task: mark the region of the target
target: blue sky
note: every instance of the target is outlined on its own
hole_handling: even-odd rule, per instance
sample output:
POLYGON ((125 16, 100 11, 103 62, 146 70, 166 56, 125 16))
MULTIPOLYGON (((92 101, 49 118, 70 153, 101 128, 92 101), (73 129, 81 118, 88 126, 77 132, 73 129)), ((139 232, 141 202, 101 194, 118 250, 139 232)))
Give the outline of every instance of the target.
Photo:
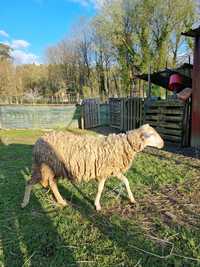
POLYGON ((4 0, 1 1, 0 22, 0 41, 9 44, 13 49, 13 56, 17 64, 23 63, 42 62, 45 48, 49 45, 54 44, 63 38, 68 34, 70 34, 70 29, 80 16, 89 17, 94 16, 98 6, 103 0, 4 0))

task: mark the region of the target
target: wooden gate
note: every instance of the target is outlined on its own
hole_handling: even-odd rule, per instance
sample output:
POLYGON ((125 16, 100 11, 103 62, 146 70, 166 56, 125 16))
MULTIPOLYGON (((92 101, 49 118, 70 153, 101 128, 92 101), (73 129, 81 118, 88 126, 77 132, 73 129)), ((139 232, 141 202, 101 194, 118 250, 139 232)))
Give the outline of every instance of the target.
POLYGON ((143 114, 144 102, 143 98, 136 97, 132 97, 130 98, 124 99, 123 104, 122 127, 123 130, 126 131, 139 128, 143 123, 143 114))
POLYGON ((110 98, 109 100, 110 114, 110 126, 114 128, 117 128, 121 130, 126 131, 138 128, 139 127, 143 124, 143 114, 144 102, 143 98, 135 97, 132 97, 128 98, 110 98))
POLYGON ((117 128, 117 129, 121 129, 122 127, 122 122, 121 118, 122 110, 123 98, 110 98, 109 101, 109 107, 110 123, 110 127, 117 128))
POLYGON ((81 124, 81 128, 88 129, 96 127, 100 125, 100 106, 99 99, 84 99, 81 106, 82 107, 81 116, 82 123, 81 124))

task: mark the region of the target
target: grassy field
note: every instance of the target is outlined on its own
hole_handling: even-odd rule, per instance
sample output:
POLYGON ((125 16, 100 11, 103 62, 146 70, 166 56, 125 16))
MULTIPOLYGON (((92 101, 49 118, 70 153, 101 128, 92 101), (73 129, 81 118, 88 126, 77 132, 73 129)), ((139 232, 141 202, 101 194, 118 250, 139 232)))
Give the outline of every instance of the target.
POLYGON ((94 208, 93 203, 97 188, 95 182, 75 186, 67 181, 60 181, 59 186, 61 193, 68 202, 68 206, 62 209, 56 205, 51 193, 38 185, 34 188, 29 206, 24 209, 19 208, 23 197, 25 182, 30 174, 32 145, 37 137, 41 135, 42 131, 13 130, 11 131, 0 131, 0 135, 4 144, 0 144, 0 266, 14 267, 19 266, 74 266, 78 267, 87 266, 101 267, 118 266, 130 267, 195 266, 200 266, 200 210, 199 206, 200 192, 200 165, 198 160, 186 158, 179 155, 152 149, 148 149, 138 155, 132 167, 127 174, 133 192, 138 202, 137 206, 129 204, 125 189, 118 181, 113 178, 108 181, 102 197, 102 212, 97 213, 94 208))

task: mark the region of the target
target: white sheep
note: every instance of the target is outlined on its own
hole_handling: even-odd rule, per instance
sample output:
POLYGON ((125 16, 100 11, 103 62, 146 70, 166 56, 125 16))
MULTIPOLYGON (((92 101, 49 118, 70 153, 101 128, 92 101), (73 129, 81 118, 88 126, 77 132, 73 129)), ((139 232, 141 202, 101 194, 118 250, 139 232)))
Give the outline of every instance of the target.
POLYGON ((50 187, 58 203, 63 206, 66 206, 66 202, 59 193, 56 182, 58 177, 65 177, 74 182, 88 181, 95 178, 98 182, 98 190, 95 201, 96 210, 101 210, 100 200, 105 181, 112 176, 116 177, 125 184, 131 204, 136 202, 131 191, 128 180, 124 175, 124 174, 130 167, 136 153, 141 151, 147 146, 151 146, 159 148, 163 148, 164 142, 160 136, 152 127, 146 124, 135 130, 129 131, 125 134, 112 134, 106 137, 98 137, 86 135, 77 135, 66 132, 51 132, 38 139, 35 144, 33 151, 33 158, 32 175, 26 186, 24 198, 22 205, 23 208, 28 204, 32 187, 35 184, 39 182, 45 187, 51 186, 50 187))

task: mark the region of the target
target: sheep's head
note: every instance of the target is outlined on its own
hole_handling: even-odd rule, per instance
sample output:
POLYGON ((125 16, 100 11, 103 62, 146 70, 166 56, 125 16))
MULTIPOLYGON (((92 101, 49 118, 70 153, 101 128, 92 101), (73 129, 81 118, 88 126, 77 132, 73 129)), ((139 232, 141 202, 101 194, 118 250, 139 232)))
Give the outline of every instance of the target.
POLYGON ((142 126, 139 128, 140 135, 141 140, 142 139, 144 143, 144 147, 149 146, 155 147, 160 149, 161 148, 164 146, 164 142, 163 140, 156 130, 148 124, 146 124, 142 126))
POLYGON ((137 130, 129 131, 127 135, 128 140, 132 147, 137 149, 139 151, 143 150, 146 146, 150 146, 158 148, 162 148, 164 146, 164 142, 163 140, 154 128, 152 128, 149 124, 145 124, 138 129, 137 130))

